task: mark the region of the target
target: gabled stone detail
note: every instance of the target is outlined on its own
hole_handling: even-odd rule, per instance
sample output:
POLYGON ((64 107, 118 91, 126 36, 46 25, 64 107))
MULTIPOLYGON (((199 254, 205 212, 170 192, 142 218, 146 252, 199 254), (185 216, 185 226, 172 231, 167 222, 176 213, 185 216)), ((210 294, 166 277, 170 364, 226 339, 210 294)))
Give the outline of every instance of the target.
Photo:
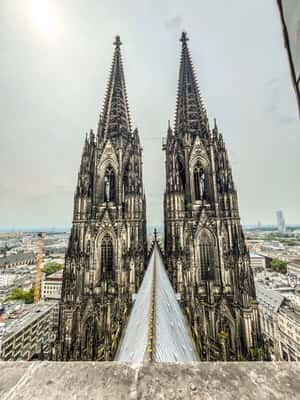
POLYGON ((104 147, 102 151, 98 153, 98 157, 97 168, 99 169, 103 168, 103 164, 107 164, 111 163, 116 169, 118 165, 118 158, 114 147, 110 139, 107 139, 105 143, 104 147))

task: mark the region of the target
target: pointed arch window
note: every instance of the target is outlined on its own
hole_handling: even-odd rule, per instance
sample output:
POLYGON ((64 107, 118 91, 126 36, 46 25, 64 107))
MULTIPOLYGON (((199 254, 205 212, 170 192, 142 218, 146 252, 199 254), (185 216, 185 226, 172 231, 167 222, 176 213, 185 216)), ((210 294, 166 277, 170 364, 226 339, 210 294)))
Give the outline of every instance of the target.
POLYGON ((179 159, 178 162, 178 166, 180 182, 181 190, 185 190, 186 181, 185 170, 183 164, 179 159))
POLYGON ((197 163, 194 168, 193 176, 194 180, 194 184, 195 200, 202 200, 204 199, 205 179, 205 174, 204 170, 201 166, 200 163, 197 163))
POLYGON ((110 164, 106 169, 105 171, 104 180, 104 200, 107 202, 114 202, 116 199, 116 183, 115 174, 114 170, 110 164))
POLYGON ((207 281, 210 280, 214 280, 215 258, 215 252, 213 239, 206 231, 201 235, 200 240, 199 246, 200 266, 201 280, 207 281))
POLYGON ((103 238, 101 244, 101 267, 102 275, 104 280, 109 279, 113 279, 114 277, 114 264, 113 259, 114 255, 113 248, 113 242, 111 236, 107 233, 103 238))
POLYGON ((123 192, 124 196, 128 194, 129 192, 129 177, 130 171, 129 162, 124 169, 123 182, 123 192))

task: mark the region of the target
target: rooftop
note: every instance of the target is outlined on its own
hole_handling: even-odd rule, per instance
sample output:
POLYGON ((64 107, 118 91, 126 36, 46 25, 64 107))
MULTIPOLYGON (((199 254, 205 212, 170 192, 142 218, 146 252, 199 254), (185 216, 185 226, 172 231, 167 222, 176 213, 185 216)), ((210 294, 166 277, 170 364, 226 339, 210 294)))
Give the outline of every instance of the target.
POLYGON ((128 324, 116 357, 116 361, 135 362, 142 362, 150 359, 159 362, 188 362, 198 360, 194 347, 190 331, 178 302, 176 295, 172 287, 165 269, 158 245, 155 242, 143 281, 138 293, 130 315, 128 324), (139 333, 137 337, 137 330, 139 333))
POLYGON ((36 257, 34 253, 32 252, 28 252, 30 253, 24 253, 12 254, 8 256, 0 258, 0 267, 9 264, 13 264, 17 262, 25 262, 29 260, 33 259, 36 257))
POLYGON ((263 305, 269 307, 272 311, 273 312, 277 312, 282 304, 284 300, 284 296, 281 295, 281 294, 274 290, 270 289, 263 284, 259 282, 255 282, 256 292, 258 302, 263 305))
POLYGON ((63 270, 59 270, 61 271, 58 271, 49 275, 46 278, 45 276, 45 281, 62 281, 63 275, 63 270))
POLYGON ((256 253, 250 252, 250 258, 263 258, 265 257, 261 255, 256 253))
POLYGON ((49 309, 53 307, 53 303, 42 303, 38 304, 34 304, 26 305, 20 304, 12 313, 8 314, 8 318, 0 326, 0 343, 7 340, 11 336, 16 334, 23 329, 32 323, 42 315, 43 315, 49 311, 49 309))

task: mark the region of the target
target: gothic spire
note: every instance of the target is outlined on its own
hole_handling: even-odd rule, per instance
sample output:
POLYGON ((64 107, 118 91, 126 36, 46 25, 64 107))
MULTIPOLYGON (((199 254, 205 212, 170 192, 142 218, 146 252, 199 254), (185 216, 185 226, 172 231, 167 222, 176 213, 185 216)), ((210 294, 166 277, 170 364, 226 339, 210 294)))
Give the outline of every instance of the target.
POLYGON ((111 71, 106 93, 101 119, 101 123, 99 123, 99 130, 98 134, 101 136, 109 136, 118 134, 120 131, 131 132, 131 125, 126 89, 124 73, 120 47, 122 43, 119 36, 117 35, 114 43, 115 49, 111 71))
POLYGON ((180 64, 177 98, 175 124, 175 132, 180 135, 187 132, 194 133, 200 133, 201 136, 207 136, 207 117, 205 108, 203 104, 193 67, 187 43, 188 39, 186 32, 182 32, 181 40, 182 44, 182 48, 180 64))

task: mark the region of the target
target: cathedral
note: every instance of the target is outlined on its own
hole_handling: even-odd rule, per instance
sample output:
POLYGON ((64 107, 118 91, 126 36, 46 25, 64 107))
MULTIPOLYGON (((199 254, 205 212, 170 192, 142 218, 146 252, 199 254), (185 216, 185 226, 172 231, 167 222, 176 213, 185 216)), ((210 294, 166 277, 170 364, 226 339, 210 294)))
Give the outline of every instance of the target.
POLYGON ((73 223, 67 251, 64 271, 58 337, 58 341, 55 351, 55 357, 60 360, 112 360, 130 309, 132 296, 139 288, 143 276, 147 252, 146 229, 146 207, 142 176, 142 151, 137 129, 132 130, 129 111, 121 52, 121 38, 116 37, 113 61, 102 113, 100 117, 97 132, 91 131, 85 140, 74 200, 74 208, 73 223))
POLYGON ((146 207, 142 175, 142 151, 137 128, 132 131, 121 54, 121 40, 116 37, 113 61, 103 108, 96 132, 91 131, 85 140, 75 193, 73 223, 65 263, 57 340, 53 355, 55 360, 149 360, 172 361, 263 359, 263 352, 255 291, 249 256, 240 222, 236 190, 224 142, 216 123, 210 128, 205 108, 200 95, 187 44, 188 37, 183 33, 181 38, 182 48, 179 77, 175 125, 173 131, 169 123, 166 141, 163 146, 166 157, 166 188, 164 198, 164 246, 160 245, 156 236, 148 253, 147 246, 146 223, 146 207))
POLYGON ((207 114, 199 90, 188 47, 188 36, 183 32, 181 39, 182 44, 174 132, 169 125, 166 142, 163 147, 166 155, 166 189, 164 199, 165 239, 165 260, 170 279, 175 290, 180 294, 181 302, 188 319, 200 358, 206 360, 239 360, 262 357, 262 347, 258 313, 258 306, 249 256, 240 222, 237 194, 224 141, 215 121, 212 129, 210 129, 207 114))

